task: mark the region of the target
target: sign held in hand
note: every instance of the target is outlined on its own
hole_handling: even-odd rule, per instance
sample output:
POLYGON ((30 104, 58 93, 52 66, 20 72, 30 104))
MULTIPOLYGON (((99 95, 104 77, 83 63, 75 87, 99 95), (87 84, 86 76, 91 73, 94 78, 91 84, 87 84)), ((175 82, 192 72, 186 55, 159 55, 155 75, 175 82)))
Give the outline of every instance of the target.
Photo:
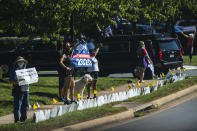
POLYGON ((35 68, 34 66, 34 68, 30 68, 18 70, 17 69, 16 74, 19 85, 20 86, 30 84, 39 82, 38 81, 38 74, 35 68))

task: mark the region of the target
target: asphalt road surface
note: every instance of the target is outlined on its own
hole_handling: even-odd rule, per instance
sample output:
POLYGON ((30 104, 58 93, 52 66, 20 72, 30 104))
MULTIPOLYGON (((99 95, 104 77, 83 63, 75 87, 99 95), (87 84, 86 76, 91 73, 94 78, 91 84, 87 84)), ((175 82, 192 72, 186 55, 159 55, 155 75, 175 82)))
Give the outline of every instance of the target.
MULTIPOLYGON (((192 66, 194 67, 190 66, 186 66, 186 70, 189 75, 192 76, 197 76, 197 66, 192 66)), ((111 74, 107 77, 116 77, 118 78, 123 77, 121 78, 126 77, 128 77, 126 78, 131 77, 132 79, 133 75, 132 73, 114 73, 116 74, 111 74)), ((38 72, 39 76, 57 76, 57 74, 58 76, 57 71, 40 71, 38 72)))
POLYGON ((195 98, 191 100, 174 107, 166 110, 160 113, 152 115, 136 121, 134 121, 121 125, 106 129, 105 131, 197 131, 197 98, 195 98))

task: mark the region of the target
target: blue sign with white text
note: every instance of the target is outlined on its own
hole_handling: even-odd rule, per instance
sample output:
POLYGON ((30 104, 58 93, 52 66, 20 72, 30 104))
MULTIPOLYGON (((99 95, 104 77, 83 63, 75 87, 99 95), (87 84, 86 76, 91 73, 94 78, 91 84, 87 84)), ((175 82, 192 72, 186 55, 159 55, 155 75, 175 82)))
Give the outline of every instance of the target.
POLYGON ((73 65, 74 68, 79 67, 92 67, 92 62, 91 58, 89 54, 89 49, 88 51, 87 43, 81 43, 81 44, 77 46, 78 47, 74 49, 72 53, 72 57, 73 65))

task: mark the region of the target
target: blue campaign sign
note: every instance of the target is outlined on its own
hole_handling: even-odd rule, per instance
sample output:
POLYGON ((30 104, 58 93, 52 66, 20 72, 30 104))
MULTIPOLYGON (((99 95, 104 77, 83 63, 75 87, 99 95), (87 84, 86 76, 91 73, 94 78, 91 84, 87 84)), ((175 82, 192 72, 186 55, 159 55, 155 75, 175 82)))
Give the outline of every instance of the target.
POLYGON ((92 62, 91 58, 89 54, 89 51, 87 47, 87 43, 81 43, 81 44, 77 46, 78 47, 74 49, 72 53, 73 68, 74 67, 92 67, 92 62))

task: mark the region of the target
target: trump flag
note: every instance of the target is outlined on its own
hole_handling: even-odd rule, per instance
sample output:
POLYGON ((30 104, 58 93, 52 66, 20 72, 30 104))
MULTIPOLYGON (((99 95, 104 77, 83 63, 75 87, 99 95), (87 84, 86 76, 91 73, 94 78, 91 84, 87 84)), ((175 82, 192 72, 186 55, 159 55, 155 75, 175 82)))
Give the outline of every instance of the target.
POLYGON ((73 63, 72 63, 74 68, 79 67, 92 67, 92 62, 91 58, 89 54, 89 51, 87 47, 87 43, 81 43, 81 44, 77 46, 78 47, 74 49, 72 53, 72 59, 73 63))

